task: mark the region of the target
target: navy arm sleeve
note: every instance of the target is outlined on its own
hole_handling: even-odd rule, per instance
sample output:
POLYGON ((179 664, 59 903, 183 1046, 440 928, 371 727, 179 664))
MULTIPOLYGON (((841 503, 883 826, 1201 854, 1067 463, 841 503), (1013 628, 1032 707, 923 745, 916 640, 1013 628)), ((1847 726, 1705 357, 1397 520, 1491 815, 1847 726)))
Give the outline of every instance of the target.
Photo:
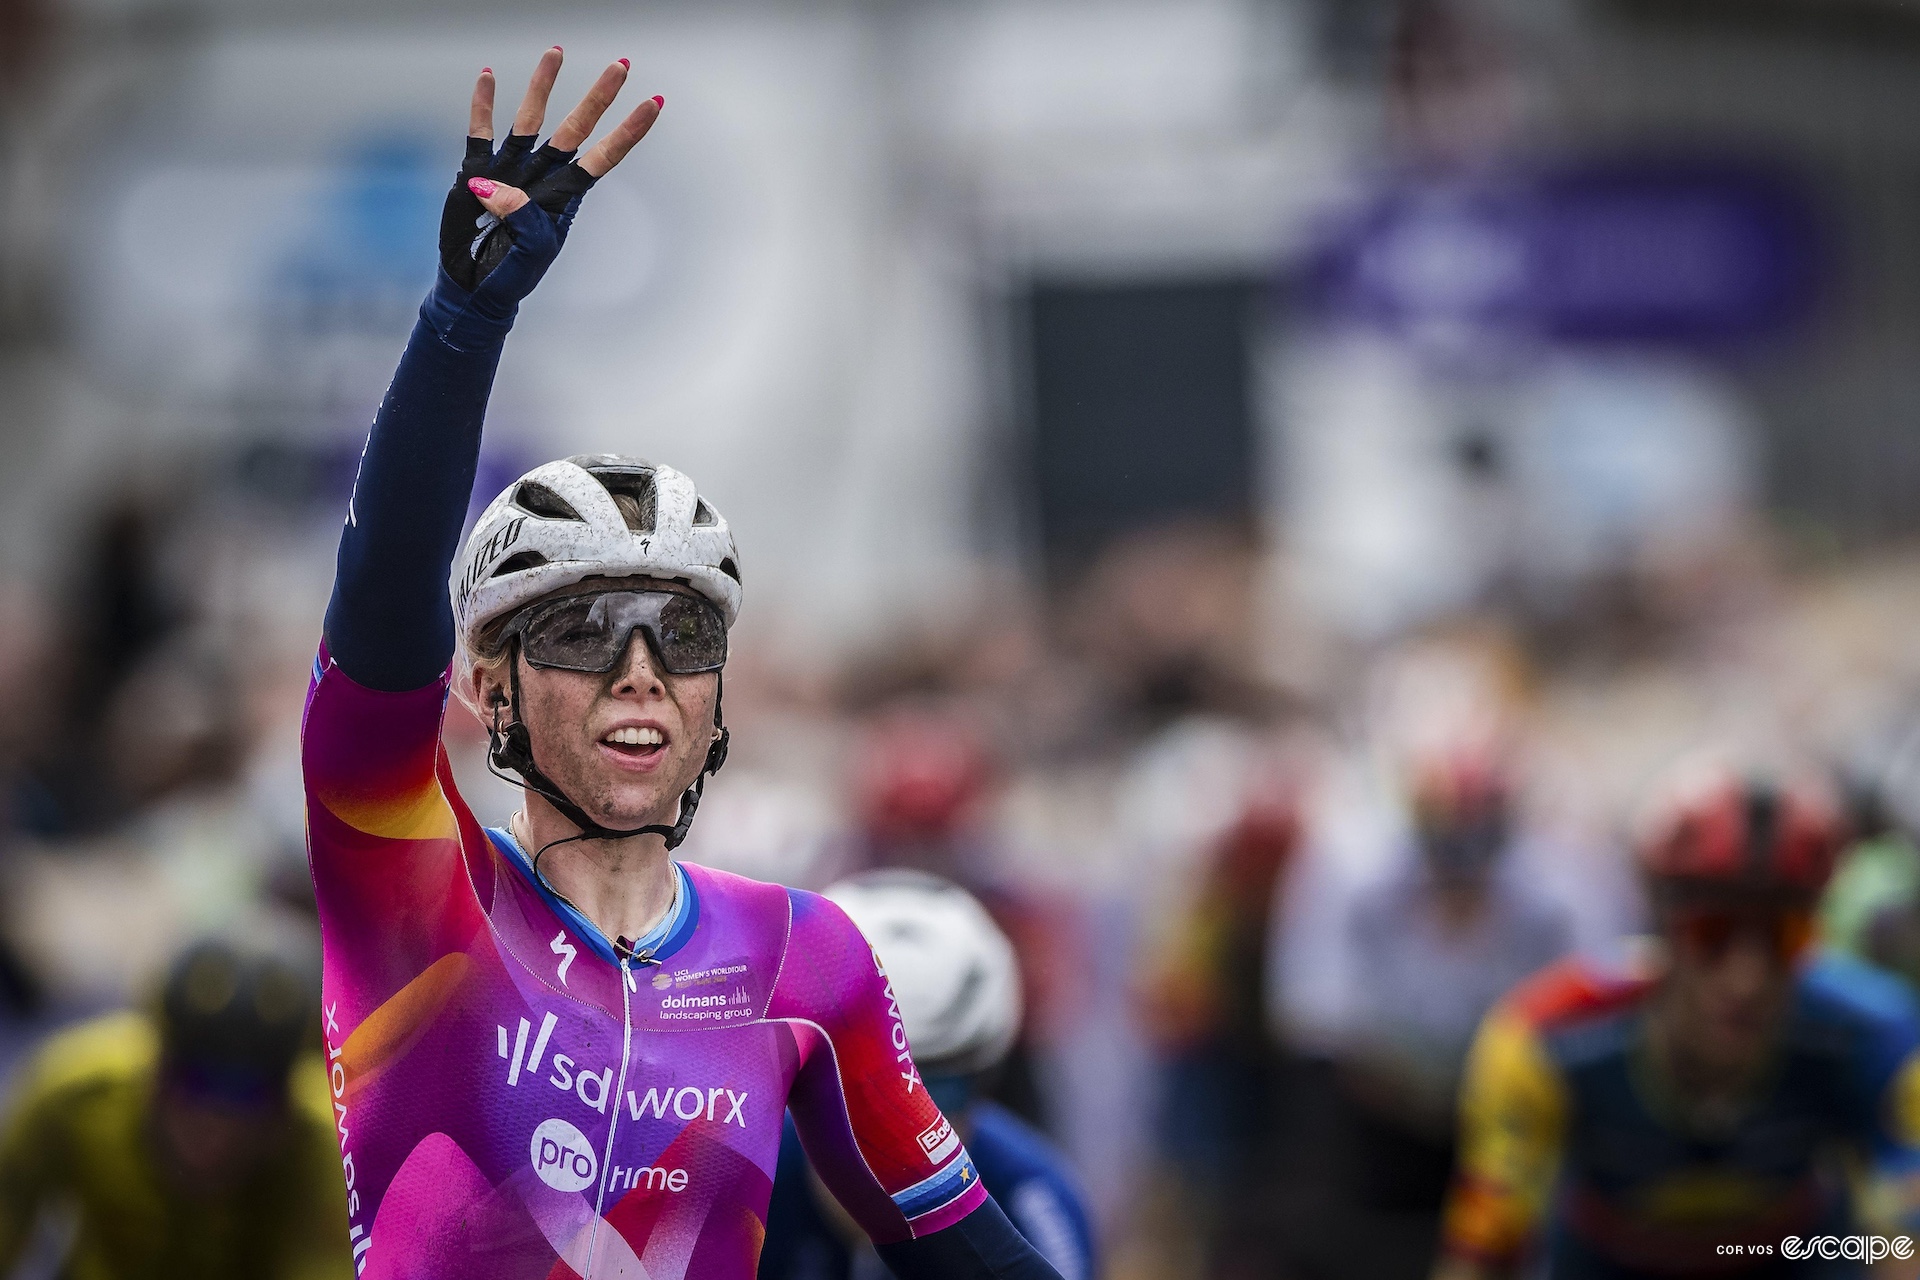
POLYGON ((990 1197, 960 1221, 926 1236, 876 1247, 882 1259, 900 1280, 1060 1280, 1059 1274, 1014 1227, 990 1197))
POLYGON ((360 465, 338 553, 336 578, 324 628, 332 659, 356 682, 383 691, 404 691, 423 687, 439 677, 454 652, 453 620, 446 585, 476 473, 485 408, 513 313, 481 308, 441 270, 372 426, 360 465))
POLYGON ((563 246, 582 198, 597 180, 551 143, 533 149, 534 135, 511 135, 496 154, 490 138, 472 137, 442 213, 440 271, 368 437, 338 554, 336 580, 325 623, 326 645, 336 664, 355 682, 383 691, 404 692, 424 687, 440 677, 453 653, 455 634, 447 582, 476 473, 483 418, 500 354, 520 302, 537 286, 563 246), (470 179, 487 175, 525 189, 529 201, 501 220, 487 212, 467 186, 470 179))

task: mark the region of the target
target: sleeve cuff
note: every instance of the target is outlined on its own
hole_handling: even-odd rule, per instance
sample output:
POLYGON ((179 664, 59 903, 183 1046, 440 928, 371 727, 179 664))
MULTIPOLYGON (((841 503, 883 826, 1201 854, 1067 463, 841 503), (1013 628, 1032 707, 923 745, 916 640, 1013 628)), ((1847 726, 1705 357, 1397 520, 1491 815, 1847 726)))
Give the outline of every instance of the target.
POLYGON ((475 295, 461 288, 442 268, 438 268, 434 285, 420 308, 420 317, 442 342, 455 350, 471 353, 489 352, 503 345, 517 315, 517 304, 503 316, 489 315, 475 306, 475 295))

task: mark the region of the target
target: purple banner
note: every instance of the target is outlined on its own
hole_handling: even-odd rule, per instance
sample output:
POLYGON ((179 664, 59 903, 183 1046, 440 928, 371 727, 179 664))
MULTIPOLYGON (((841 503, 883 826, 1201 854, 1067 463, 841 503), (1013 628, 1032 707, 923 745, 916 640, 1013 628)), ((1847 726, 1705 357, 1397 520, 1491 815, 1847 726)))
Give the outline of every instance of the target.
POLYGON ((1799 186, 1776 171, 1721 163, 1640 160, 1570 165, 1465 181, 1429 180, 1399 184, 1368 204, 1331 234, 1311 273, 1309 295, 1327 314, 1409 337, 1531 336, 1567 342, 1717 345, 1779 335, 1805 320, 1815 308, 1827 268, 1818 218, 1799 186))

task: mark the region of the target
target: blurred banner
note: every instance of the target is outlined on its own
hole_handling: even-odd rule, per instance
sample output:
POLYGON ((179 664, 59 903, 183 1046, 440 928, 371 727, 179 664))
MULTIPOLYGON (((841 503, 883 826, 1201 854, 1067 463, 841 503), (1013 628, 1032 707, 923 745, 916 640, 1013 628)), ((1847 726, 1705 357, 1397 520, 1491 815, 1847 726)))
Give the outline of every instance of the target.
POLYGON ((1801 185, 1781 169, 1650 156, 1584 163, 1567 157, 1536 169, 1397 184, 1345 219, 1309 272, 1311 300, 1331 317, 1363 323, 1432 351, 1489 341, 1545 340, 1706 347, 1784 336, 1808 321, 1831 275, 1815 212, 1801 185))

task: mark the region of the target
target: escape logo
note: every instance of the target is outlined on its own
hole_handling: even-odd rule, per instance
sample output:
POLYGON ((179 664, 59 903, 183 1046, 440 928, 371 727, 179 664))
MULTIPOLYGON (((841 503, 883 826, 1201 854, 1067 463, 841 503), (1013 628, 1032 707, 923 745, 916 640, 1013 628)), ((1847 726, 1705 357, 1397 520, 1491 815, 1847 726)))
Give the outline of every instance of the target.
POLYGON ((1780 1257, 1791 1260, 1841 1260, 1875 1263, 1891 1258, 1907 1260, 1915 1256, 1914 1238, 1905 1235, 1894 1237, 1856 1235, 1852 1236, 1784 1237, 1780 1247, 1780 1257))

